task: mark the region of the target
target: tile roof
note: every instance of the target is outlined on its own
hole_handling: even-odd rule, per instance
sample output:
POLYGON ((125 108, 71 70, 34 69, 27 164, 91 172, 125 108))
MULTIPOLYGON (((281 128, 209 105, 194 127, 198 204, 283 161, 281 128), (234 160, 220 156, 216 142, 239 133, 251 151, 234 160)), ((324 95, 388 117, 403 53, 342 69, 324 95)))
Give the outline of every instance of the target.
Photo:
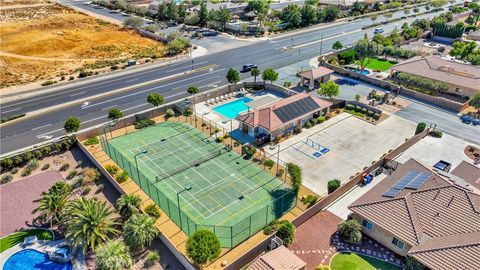
POLYGON ((455 175, 463 179, 468 183, 478 189, 480 189, 480 168, 477 167, 465 161, 462 161, 452 172, 451 170, 451 174, 455 175))
POLYGON ((371 221, 375 224, 412 246, 409 253, 431 269, 480 269, 480 217, 480 195, 448 181, 431 169, 424 166, 415 160, 411 159, 404 164, 398 167, 394 173, 379 183, 351 205, 349 209, 371 221), (432 176, 418 190, 405 189, 393 198, 383 197, 383 193, 407 173, 413 170, 417 171, 432 172, 432 176))
POLYGON ((301 118, 309 114, 331 106, 332 103, 322 99, 310 95, 305 92, 297 94, 270 104, 265 105, 258 108, 251 112, 248 112, 237 117, 237 120, 246 124, 256 127, 258 126, 266 129, 272 131, 282 126, 283 125, 301 118), (284 122, 279 118, 275 112, 275 110, 296 102, 304 99, 310 99, 317 105, 314 110, 310 110, 306 113, 294 119, 284 122))
POLYGON ((284 246, 281 246, 263 255, 251 264, 247 269, 250 270, 294 270, 303 269, 307 264, 292 252, 284 246))
POLYGON ((430 56, 422 57, 418 56, 398 64, 392 67, 392 70, 397 71, 404 72, 435 80, 457 85, 468 88, 480 90, 480 68, 472 65, 464 64, 446 60, 435 56, 430 56))
POLYGON ((314 68, 310 70, 303 72, 299 74, 300 77, 304 77, 310 79, 317 79, 322 77, 326 75, 334 73, 334 71, 328 68, 321 66, 320 67, 314 68))

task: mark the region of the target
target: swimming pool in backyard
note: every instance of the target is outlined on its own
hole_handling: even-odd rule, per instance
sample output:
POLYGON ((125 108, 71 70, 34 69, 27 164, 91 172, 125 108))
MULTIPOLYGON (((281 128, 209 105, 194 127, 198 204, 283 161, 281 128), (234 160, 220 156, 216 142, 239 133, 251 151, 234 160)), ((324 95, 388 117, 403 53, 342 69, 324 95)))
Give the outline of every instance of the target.
POLYGON ((213 108, 214 111, 220 114, 229 119, 233 119, 239 115, 241 113, 247 110, 248 110, 249 106, 246 103, 253 101, 253 99, 247 97, 243 97, 234 101, 218 106, 213 108))
POLYGON ((35 250, 31 249, 25 249, 16 253, 9 257, 3 266, 3 270, 66 270, 72 270, 72 265, 70 262, 66 263, 61 263, 52 261, 47 254, 39 252, 35 250))

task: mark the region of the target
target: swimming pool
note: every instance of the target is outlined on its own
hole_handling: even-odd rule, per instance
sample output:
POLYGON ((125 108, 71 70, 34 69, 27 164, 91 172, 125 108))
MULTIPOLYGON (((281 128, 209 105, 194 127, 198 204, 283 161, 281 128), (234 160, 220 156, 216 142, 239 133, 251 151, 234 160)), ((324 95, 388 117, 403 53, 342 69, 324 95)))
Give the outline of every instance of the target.
POLYGON ((3 266, 3 270, 59 270, 72 270, 72 263, 61 263, 55 262, 50 259, 47 254, 42 253, 32 249, 26 249, 18 252, 9 257, 3 266))
POLYGON ((246 111, 249 107, 246 103, 253 101, 253 99, 247 97, 243 97, 234 101, 218 106, 213 108, 214 111, 224 116, 229 119, 232 119, 236 117, 242 112, 246 111))
POLYGON ((346 69, 347 69, 354 72, 358 74, 367 75, 371 74, 370 73, 370 71, 366 69, 364 69, 362 73, 361 69, 357 68, 350 67, 346 67, 346 69))

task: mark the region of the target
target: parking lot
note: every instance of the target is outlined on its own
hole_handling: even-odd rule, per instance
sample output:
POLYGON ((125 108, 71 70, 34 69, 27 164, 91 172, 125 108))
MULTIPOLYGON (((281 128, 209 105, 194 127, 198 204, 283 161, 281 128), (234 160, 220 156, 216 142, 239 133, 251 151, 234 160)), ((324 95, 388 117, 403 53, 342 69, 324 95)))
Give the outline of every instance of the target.
MULTIPOLYGON (((280 143, 281 150, 280 158, 284 163, 292 162, 297 164, 303 169, 303 185, 322 196, 327 194, 327 182, 332 179, 338 179, 344 182, 367 166, 371 165, 372 161, 376 161, 384 154, 398 146, 414 134, 415 124, 394 115, 376 125, 371 124, 346 113, 344 113, 310 129, 306 129, 301 133, 290 138, 280 143), (312 154, 317 152, 321 152, 319 158, 312 154)), ((274 156, 277 149, 266 149, 268 154, 274 156)))

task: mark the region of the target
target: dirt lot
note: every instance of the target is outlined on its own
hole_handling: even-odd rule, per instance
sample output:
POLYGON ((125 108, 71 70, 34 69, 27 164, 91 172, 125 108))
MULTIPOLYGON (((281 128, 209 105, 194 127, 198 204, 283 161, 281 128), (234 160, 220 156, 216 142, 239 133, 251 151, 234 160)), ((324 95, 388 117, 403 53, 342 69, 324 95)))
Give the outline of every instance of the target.
POLYGON ((92 70, 104 68, 110 69, 110 66, 120 64, 131 58, 139 59, 149 57, 157 58, 163 56, 165 48, 163 44, 148 39, 109 23, 88 16, 62 6, 49 4, 29 6, 25 2, 23 6, 14 1, 18 5, 10 6, 3 4, 0 10, 0 25, 1 39, 0 64, 1 88, 18 84, 23 84, 35 81, 60 80, 63 74, 67 80, 72 75, 76 77, 77 70, 83 67, 92 70))

